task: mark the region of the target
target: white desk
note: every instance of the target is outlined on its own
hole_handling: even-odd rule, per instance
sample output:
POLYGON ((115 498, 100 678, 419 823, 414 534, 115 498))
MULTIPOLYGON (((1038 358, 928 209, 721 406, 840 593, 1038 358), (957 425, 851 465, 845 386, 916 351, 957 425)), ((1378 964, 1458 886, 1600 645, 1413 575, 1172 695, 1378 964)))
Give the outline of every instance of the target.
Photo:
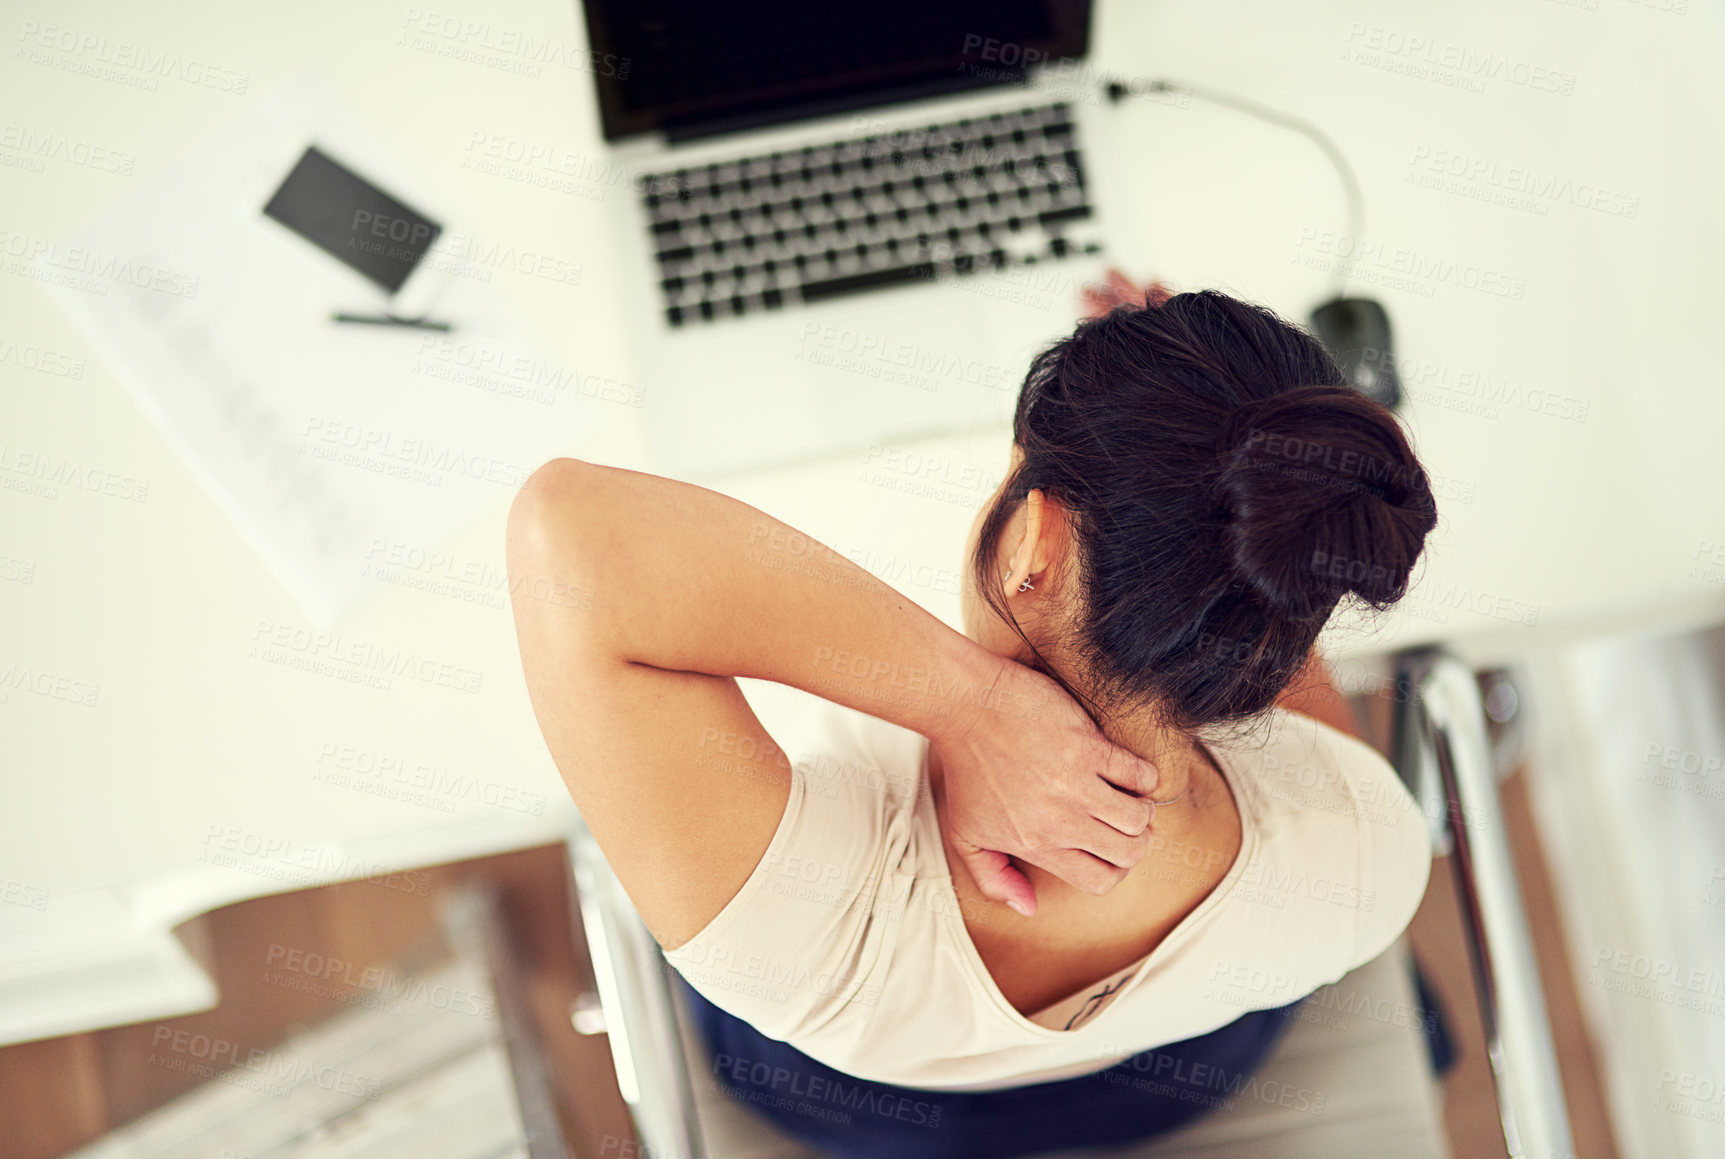
MULTIPOLYGON (((309 63, 318 65, 482 234, 582 266, 577 285, 500 265, 496 280, 567 363, 628 383, 600 202, 631 193, 601 154, 589 76, 521 49, 549 39, 561 60, 583 58, 584 34, 569 0, 500 0, 426 16, 423 6, 313 2, 270 11, 206 2, 133 9, 88 2, 9 6, 0 69, 0 444, 0 673, 32 672, 34 684, 0 689, 0 1042, 179 1012, 211 996, 166 930, 192 913, 245 896, 554 839, 571 808, 528 710, 506 600, 471 577, 500 577, 506 499, 441 549, 450 565, 414 570, 338 628, 350 642, 414 652, 483 675, 476 694, 402 677, 379 689, 251 657, 257 638, 305 626, 284 593, 18 261, 17 248, 55 239, 222 121, 247 98, 309 63), (561 190, 472 163, 496 134, 573 158, 574 183, 561 190), (18 454, 54 454, 142 500, 61 484, 51 496, 19 488, 18 454), (275 869, 222 870, 223 859, 266 846, 275 869), (476 50, 446 17, 486 22, 476 50), (109 962, 69 982, 64 965, 109 962)), ((1095 29, 1095 71, 1170 76, 1241 94, 1321 123, 1353 161, 1365 193, 1367 257, 1353 289, 1383 298, 1395 323, 1417 447, 1440 479, 1443 521, 1417 594, 1373 636, 1339 633, 1332 648, 1345 659, 1442 638, 1480 661, 1617 624, 1716 619, 1725 607, 1725 543, 1724 403, 1710 364, 1720 310, 1722 154, 1710 144, 1721 115, 1719 18, 1646 4, 1463 6, 1265 3, 1104 4, 1095 29), (1543 187, 1508 205, 1489 201, 1526 171, 1543 187), (1445 175, 1454 157, 1462 169, 1496 165, 1495 180, 1445 175)), ((1301 319, 1325 295, 1344 214, 1336 178, 1309 142, 1222 108, 1143 101, 1106 112, 1129 143, 1092 159, 1115 183, 1103 204, 1123 267, 1189 288, 1215 285, 1301 319)), ((1007 461, 1003 432, 869 452, 728 481, 722 488, 847 551, 955 624, 963 529, 1007 461)), ((772 725, 794 738, 794 696, 752 687, 772 725)), ((1049 334, 1067 328, 1077 303, 1049 295, 1049 334)), ((635 463, 626 430, 609 462, 635 463)))

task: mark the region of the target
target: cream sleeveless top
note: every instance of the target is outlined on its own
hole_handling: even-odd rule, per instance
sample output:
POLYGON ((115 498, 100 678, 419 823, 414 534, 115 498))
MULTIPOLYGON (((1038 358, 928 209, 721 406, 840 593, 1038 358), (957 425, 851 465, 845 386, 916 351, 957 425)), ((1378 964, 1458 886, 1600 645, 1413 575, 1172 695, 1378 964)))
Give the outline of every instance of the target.
MULTIPOLYGON (((1403 932, 1423 896, 1431 861, 1425 818, 1387 761, 1365 743, 1303 715, 1274 708, 1267 730, 1236 746, 1209 745, 1240 809, 1243 845, 1227 877, 1144 959, 1026 1018, 1008 1003, 983 965, 960 914, 926 777, 927 738, 849 708, 821 701, 816 744, 793 763, 789 800, 769 846, 744 886, 698 935, 664 955, 700 994, 763 1032, 840 1071, 865 1079, 927 1089, 980 1090, 1058 1080, 1108 1068, 1130 1055, 1212 1031, 1254 1010, 1287 1005, 1379 955, 1403 932)), ((1193 847, 1153 841, 1150 873, 1172 880, 1200 869, 1205 853, 1193 847)))

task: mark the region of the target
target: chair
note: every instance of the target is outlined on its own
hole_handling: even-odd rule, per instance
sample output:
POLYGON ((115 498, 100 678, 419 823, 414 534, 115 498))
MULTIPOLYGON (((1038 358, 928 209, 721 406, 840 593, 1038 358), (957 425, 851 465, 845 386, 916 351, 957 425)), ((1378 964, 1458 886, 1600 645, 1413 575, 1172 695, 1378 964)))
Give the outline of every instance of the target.
MULTIPOLYGON (((1171 1135, 1125 1148, 1064 1151, 1036 1159, 1334 1159, 1352 1156, 1449 1159, 1405 937, 1383 955, 1309 996, 1252 1085, 1213 1113, 1171 1135)), ((1500 812, 1484 806, 1496 793, 1482 705, 1471 670, 1443 652, 1422 649, 1396 658, 1395 764, 1426 811, 1436 852, 1453 853, 1509 1155, 1570 1156, 1572 1152, 1551 1039, 1500 812)), ((579 827, 570 842, 581 915, 595 967, 599 998, 586 1009, 587 1029, 608 1033, 623 1095, 631 1105, 641 1137, 640 1155, 695 1159, 826 1159, 721 1091, 709 1072, 668 966, 589 833, 579 827)))
MULTIPOLYGON (((1430 1076, 1405 943, 1398 942, 1390 951, 1308 998, 1255 1080, 1226 1107, 1173 1134, 1148 1143, 1117 1148, 1081 1149, 1042 1154, 1037 1159, 1315 1159, 1355 1156, 1392 1156, 1398 1159, 1449 1159, 1430 1076)), ((827 1159, 827 1154, 783 1135, 773 1123, 723 1093, 703 1059, 698 1040, 683 1021, 682 1058, 691 1081, 703 1149, 690 1152, 718 1159, 827 1159)))

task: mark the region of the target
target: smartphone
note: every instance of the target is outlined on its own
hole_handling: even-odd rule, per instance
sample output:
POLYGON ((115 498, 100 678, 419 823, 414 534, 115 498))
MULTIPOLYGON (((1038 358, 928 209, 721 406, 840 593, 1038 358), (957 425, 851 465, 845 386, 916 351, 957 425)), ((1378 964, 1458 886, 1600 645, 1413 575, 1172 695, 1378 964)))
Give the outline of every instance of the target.
MULTIPOLYGON (((368 181, 313 144, 307 147, 263 208, 263 214, 364 277, 388 297, 390 311, 411 316, 425 311, 440 281, 426 259, 444 231, 442 224, 368 181)), ((332 309, 364 304, 331 302, 332 309)))

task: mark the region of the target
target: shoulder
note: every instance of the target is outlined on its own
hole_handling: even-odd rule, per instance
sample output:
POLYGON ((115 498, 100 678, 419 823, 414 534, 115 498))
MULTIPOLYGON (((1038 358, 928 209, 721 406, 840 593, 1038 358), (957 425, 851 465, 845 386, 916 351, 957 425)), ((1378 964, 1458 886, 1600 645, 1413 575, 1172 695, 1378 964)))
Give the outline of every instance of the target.
POLYGON ((923 755, 927 741, 917 733, 834 702, 822 701, 812 717, 807 746, 798 758, 813 792, 824 786, 853 792, 859 789, 880 796, 884 804, 900 804, 916 795, 921 781, 923 755))
POLYGON ((1350 968, 1375 958, 1403 932, 1424 896, 1432 855, 1426 817, 1388 760, 1366 743, 1306 715, 1275 708, 1262 746, 1238 753, 1257 798, 1257 812, 1271 842, 1282 847, 1267 860, 1298 868, 1284 879, 1285 888, 1306 907, 1353 931, 1350 968))
POLYGON ((850 889, 867 888, 865 879, 878 879, 887 869, 897 869, 913 835, 912 816, 922 785, 922 747, 926 742, 918 734, 844 706, 822 701, 811 719, 806 741, 793 762, 802 793, 795 845, 822 856, 822 876, 829 884, 850 889))
POLYGON ((844 707, 820 700, 798 726, 790 797, 778 828, 753 873, 727 905, 694 937, 664 956, 707 999, 773 1037, 788 1041, 824 1024, 876 984, 875 974, 885 966, 898 925, 887 911, 906 902, 900 870, 911 848, 914 809, 920 783, 920 736, 844 707))

